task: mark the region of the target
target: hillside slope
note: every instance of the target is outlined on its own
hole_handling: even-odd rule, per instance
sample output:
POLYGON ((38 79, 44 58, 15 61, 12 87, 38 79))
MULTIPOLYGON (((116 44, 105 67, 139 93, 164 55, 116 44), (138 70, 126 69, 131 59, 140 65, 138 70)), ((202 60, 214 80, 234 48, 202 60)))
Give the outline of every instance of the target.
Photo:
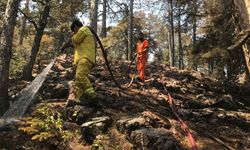
MULTIPOLYGON (((198 149, 243 149, 250 149, 250 105, 249 101, 250 95, 250 90, 231 85, 225 86, 196 71, 180 70, 162 65, 151 64, 147 69, 147 81, 144 83, 133 82, 131 86, 128 90, 122 90, 116 87, 109 74, 104 64, 100 62, 93 70, 90 76, 98 95, 98 105, 94 107, 75 105, 65 107, 67 97, 69 93, 70 82, 73 80, 73 71, 71 63, 72 57, 61 56, 55 64, 38 94, 40 98, 35 105, 46 104, 55 110, 63 112, 64 122, 64 128, 73 131, 79 130, 81 136, 79 141, 76 135, 69 143, 51 145, 46 147, 42 142, 30 142, 21 139, 28 139, 31 137, 16 129, 21 125, 15 125, 7 131, 0 131, 0 148, 11 149, 14 147, 25 149, 33 149, 38 146, 41 149, 91 149, 91 147, 109 149, 170 149, 191 149, 190 140, 181 126, 178 117, 182 119, 188 126, 196 142, 198 149), (173 97, 173 104, 169 103, 168 93, 173 97)), ((124 74, 129 62, 113 62, 112 66, 115 76, 119 83, 124 84, 128 83, 130 78, 124 74)), ((24 83, 11 87, 13 95, 19 88, 23 88, 24 83)), ((32 107, 26 116, 31 116, 36 107, 32 107)), ((134 66, 132 66, 130 74, 135 72, 134 66)))

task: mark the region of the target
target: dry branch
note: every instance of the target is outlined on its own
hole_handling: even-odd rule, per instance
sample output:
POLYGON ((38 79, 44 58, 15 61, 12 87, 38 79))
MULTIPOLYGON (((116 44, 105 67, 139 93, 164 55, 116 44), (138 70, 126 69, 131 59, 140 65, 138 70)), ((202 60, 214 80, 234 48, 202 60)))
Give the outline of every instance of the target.
POLYGON ((241 46, 246 43, 247 40, 250 36, 250 29, 245 30, 241 31, 237 36, 237 39, 234 45, 232 45, 226 49, 230 50, 228 51, 234 50, 236 48, 241 46))

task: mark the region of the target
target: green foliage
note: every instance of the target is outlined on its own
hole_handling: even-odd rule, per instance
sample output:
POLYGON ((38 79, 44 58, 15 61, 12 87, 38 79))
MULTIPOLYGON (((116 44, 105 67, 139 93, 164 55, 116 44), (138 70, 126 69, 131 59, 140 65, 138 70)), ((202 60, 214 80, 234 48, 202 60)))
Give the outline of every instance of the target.
POLYGON ((44 34, 41 41, 40 49, 38 57, 41 60, 46 60, 51 59, 55 57, 55 53, 59 51, 57 50, 55 50, 53 44, 54 46, 55 40, 52 36, 51 36, 47 34, 44 34))
POLYGON ((51 13, 50 13, 52 17, 50 21, 50 22, 49 26, 53 28, 56 27, 53 25, 60 25, 66 22, 72 21, 76 15, 76 14, 80 12, 84 13, 87 11, 88 3, 87 1, 77 0, 77 1, 65 0, 59 2, 58 0, 52 0, 51 5, 52 6, 51 13))
POLYGON ((94 140, 94 141, 92 145, 92 150, 104 150, 104 146, 102 145, 101 140, 94 140))
POLYGON ((13 49, 12 53, 12 57, 10 65, 10 76, 15 78, 21 75, 22 71, 23 68, 26 63, 26 59, 25 61, 24 57, 22 57, 22 54, 21 50, 13 49))
POLYGON ((3 21, 3 17, 5 10, 6 5, 6 1, 0 1, 0 32, 1 34, 1 30, 3 21))
MULTIPOLYGON (((128 49, 128 23, 126 19, 122 19, 115 27, 112 27, 108 33, 108 36, 102 40, 104 47, 106 48, 109 55, 108 56, 112 58, 119 59, 123 59, 126 57, 126 53, 128 49)), ((135 17, 134 17, 133 21, 134 19, 133 39, 132 43, 134 49, 131 51, 134 51, 136 47, 136 42, 137 44, 139 32, 143 32, 145 36, 149 41, 150 44, 149 51, 151 51, 151 49, 155 49, 156 45, 157 45, 154 39, 150 38, 148 34, 149 34, 147 30, 144 32, 144 31, 145 23, 145 18, 135 17)))
POLYGON ((240 49, 236 50, 234 55, 230 54, 227 50, 228 47, 232 45, 235 34, 235 25, 232 18, 233 14, 233 9, 230 5, 230 2, 226 0, 207 0, 204 4, 204 9, 205 13, 204 18, 203 27, 198 30, 202 33, 203 37, 198 37, 197 42, 195 46, 190 57, 193 62, 199 62, 199 64, 203 64, 210 63, 208 64, 214 67, 208 69, 212 75, 214 77, 218 79, 225 79, 224 68, 226 66, 229 72, 228 73, 227 80, 232 80, 240 73, 244 70, 244 66, 238 64, 242 64, 243 57, 242 53, 240 49))
POLYGON ((23 131, 30 135, 32 135, 32 140, 43 141, 45 141, 51 144, 53 144, 58 145, 60 142, 70 140, 68 139, 72 138, 72 134, 68 131, 63 129, 63 122, 61 113, 53 109, 52 109, 45 105, 41 106, 35 110, 33 118, 30 117, 25 119, 25 122, 23 123, 23 127, 20 127, 19 130, 23 131))
POLYGON ((109 32, 108 36, 105 38, 103 40, 104 47, 108 49, 109 56, 113 57, 117 57, 120 58, 124 57, 124 54, 126 54, 126 48, 128 36, 127 33, 128 25, 126 21, 120 21, 117 26, 112 28, 109 32))

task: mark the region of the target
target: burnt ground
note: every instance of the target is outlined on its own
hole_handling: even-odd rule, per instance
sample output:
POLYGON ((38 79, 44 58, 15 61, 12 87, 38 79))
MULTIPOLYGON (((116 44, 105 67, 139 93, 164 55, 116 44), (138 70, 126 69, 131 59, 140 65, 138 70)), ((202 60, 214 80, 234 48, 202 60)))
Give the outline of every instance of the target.
MULTIPOLYGON (((171 107, 188 126, 196 142, 198 149, 211 150, 225 150, 230 149, 245 150, 250 149, 250 89, 233 85, 225 85, 213 80, 202 73, 191 70, 181 70, 163 65, 150 64, 147 69, 147 81, 144 83, 133 82, 131 86, 128 90, 122 90, 115 86, 104 64, 100 61, 91 73, 90 78, 95 88, 98 95, 97 101, 98 105, 94 107, 75 105, 65 108, 66 101, 69 93, 69 81, 73 81, 73 71, 71 63, 72 57, 61 56, 55 64, 37 95, 37 100, 27 112, 27 116, 31 116, 33 109, 38 104, 45 103, 56 110, 64 112, 64 118, 65 128, 74 131, 79 131, 71 140, 66 143, 59 145, 48 144, 30 139, 32 137, 17 129, 19 124, 12 125, 7 129, 0 132, 0 149, 92 149, 106 149, 111 150, 124 149, 193 149, 186 135, 171 107), (102 122, 104 125, 96 127, 91 127, 94 131, 85 128, 84 123, 91 121, 96 117, 104 117, 108 117, 107 121, 102 122), (167 93, 170 93, 173 99, 173 105, 169 105, 167 93)), ((111 66, 118 82, 124 85, 131 79, 125 74, 129 62, 114 62, 111 66)), ((22 81, 12 83, 10 90, 10 95, 14 98, 17 92, 24 88, 29 83, 22 81)), ((135 68, 132 66, 130 74, 134 73, 135 68)))

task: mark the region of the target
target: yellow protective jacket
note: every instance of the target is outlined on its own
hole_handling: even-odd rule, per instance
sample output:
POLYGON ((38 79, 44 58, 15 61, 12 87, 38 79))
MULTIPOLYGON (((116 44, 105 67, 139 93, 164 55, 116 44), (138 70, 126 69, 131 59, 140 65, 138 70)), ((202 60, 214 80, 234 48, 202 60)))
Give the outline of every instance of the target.
POLYGON ((73 35, 72 39, 72 43, 74 47, 74 64, 78 64, 76 63, 82 58, 86 58, 91 62, 94 64, 95 64, 95 43, 93 35, 90 30, 87 26, 84 26, 80 28, 77 33, 73 35))

